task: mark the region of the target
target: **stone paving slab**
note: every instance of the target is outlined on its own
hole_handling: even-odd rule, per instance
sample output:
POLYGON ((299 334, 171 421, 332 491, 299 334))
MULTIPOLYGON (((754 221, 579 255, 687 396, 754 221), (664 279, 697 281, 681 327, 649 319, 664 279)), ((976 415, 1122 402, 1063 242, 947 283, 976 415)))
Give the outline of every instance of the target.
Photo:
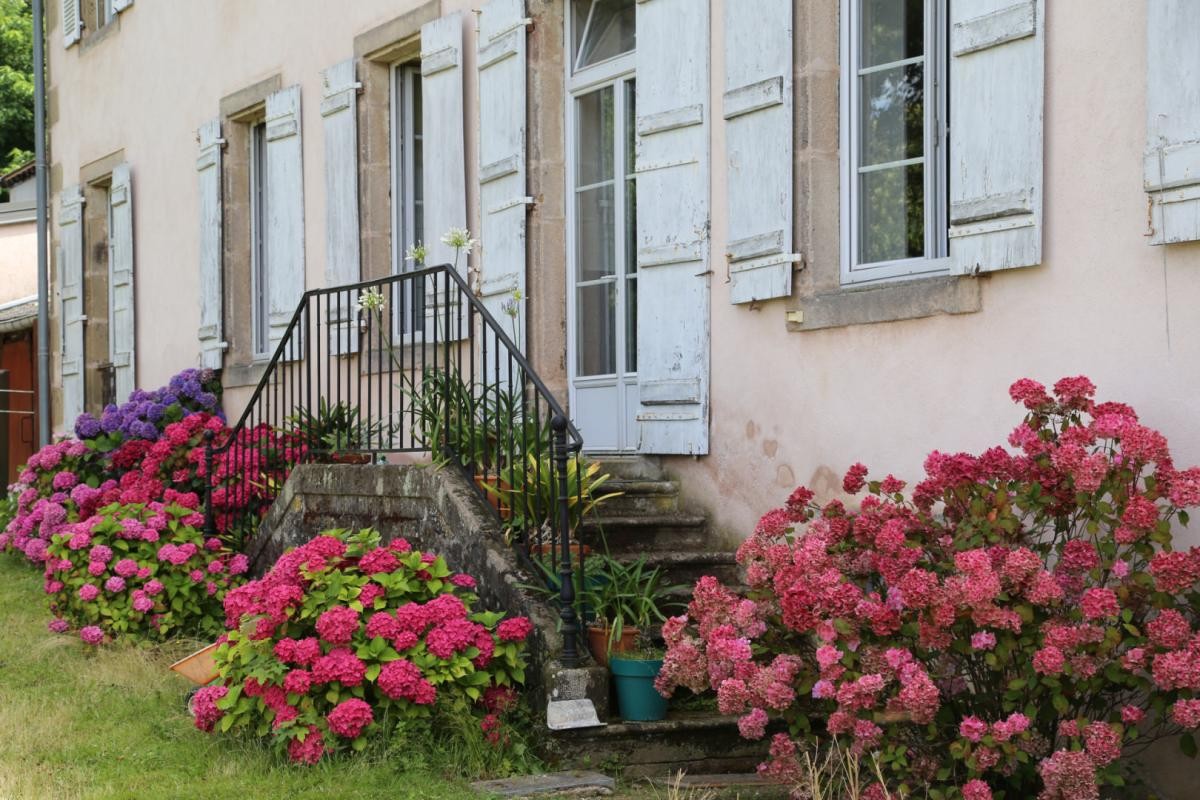
POLYGON ((615 789, 615 779, 600 773, 588 771, 566 771, 496 780, 480 781, 470 784, 474 790, 485 795, 515 798, 537 797, 551 795, 558 797, 590 797, 611 795, 615 789))

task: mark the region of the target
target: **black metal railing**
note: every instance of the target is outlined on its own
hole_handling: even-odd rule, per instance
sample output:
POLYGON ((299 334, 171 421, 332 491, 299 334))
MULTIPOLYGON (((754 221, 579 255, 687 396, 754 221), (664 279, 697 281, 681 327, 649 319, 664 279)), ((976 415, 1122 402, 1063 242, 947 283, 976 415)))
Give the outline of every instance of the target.
MULTIPOLYGON (((582 547, 572 546, 572 531, 582 514, 586 480, 580 464, 582 437, 499 321, 479 300, 455 268, 445 264, 346 286, 308 290, 278 336, 278 342, 261 378, 229 434, 207 441, 204 468, 209 478, 204 508, 209 532, 240 544, 254 533, 295 464, 318 462, 366 463, 399 453, 428 454, 440 467, 463 470, 500 517, 511 542, 558 594, 564 642, 563 662, 569 666, 577 663, 579 623, 574 586, 583 579, 582 547)), ((516 302, 509 324, 515 333, 521 321, 516 302)))

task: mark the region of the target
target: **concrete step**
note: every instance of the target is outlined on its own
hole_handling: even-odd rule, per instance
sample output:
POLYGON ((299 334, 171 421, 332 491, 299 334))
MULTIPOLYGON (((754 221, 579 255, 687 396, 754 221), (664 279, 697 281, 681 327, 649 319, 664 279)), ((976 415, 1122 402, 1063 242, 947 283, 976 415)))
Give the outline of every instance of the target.
POLYGON ((705 516, 680 512, 664 514, 609 514, 605 507, 601 506, 598 514, 592 515, 583 521, 579 534, 580 539, 591 546, 602 550, 606 541, 610 552, 638 552, 654 550, 662 551, 704 547, 707 539, 707 520, 705 516))
POLYGON ((595 492, 596 496, 616 495, 604 500, 599 508, 606 516, 626 516, 647 514, 654 515, 670 514, 679 511, 678 482, 672 481, 615 478, 608 481, 595 492))
POLYGON ((691 774, 749 773, 767 757, 769 738, 755 743, 741 738, 737 729, 737 717, 721 715, 711 711, 671 711, 665 720, 654 722, 614 722, 604 727, 553 732, 550 737, 553 754, 565 764, 596 768, 610 764, 620 765, 623 779, 670 776, 681 770, 691 774))

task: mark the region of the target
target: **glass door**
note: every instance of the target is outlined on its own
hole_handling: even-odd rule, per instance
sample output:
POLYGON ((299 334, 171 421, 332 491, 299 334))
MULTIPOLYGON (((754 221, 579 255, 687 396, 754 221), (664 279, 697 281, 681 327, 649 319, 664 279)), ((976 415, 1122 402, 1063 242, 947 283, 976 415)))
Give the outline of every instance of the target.
POLYGON ((574 414, 589 451, 636 450, 637 358, 636 177, 634 167, 635 80, 630 74, 574 94, 572 100, 573 158, 572 163, 571 332, 572 391, 574 414))

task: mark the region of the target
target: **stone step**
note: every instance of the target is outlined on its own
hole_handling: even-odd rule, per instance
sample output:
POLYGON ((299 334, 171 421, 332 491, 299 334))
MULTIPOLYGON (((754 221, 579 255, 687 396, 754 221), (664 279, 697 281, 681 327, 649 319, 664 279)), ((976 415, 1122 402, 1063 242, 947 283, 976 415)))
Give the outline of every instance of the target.
POLYGON ((667 514, 608 514, 606 509, 602 506, 599 514, 593 514, 583 521, 579 533, 579 539, 595 548, 604 549, 605 541, 611 553, 624 552, 662 551, 704 547, 707 539, 707 518, 702 515, 679 512, 667 514))
MULTIPOLYGON (((697 581, 705 575, 713 575, 722 583, 731 588, 741 587, 741 572, 732 553, 724 551, 670 551, 666 552, 646 552, 647 567, 661 567, 664 572, 664 584, 683 586, 677 594, 686 599, 690 599, 691 591, 697 581)), ((614 558, 621 558, 625 554, 613 553, 614 558)), ((636 558, 638 554, 632 552, 631 557, 636 558)))
POLYGON ((709 711, 671 711, 665 720, 654 722, 614 722, 604 727, 551 732, 550 740, 554 755, 565 764, 590 765, 613 763, 620 765, 623 779, 670 776, 681 770, 696 774, 741 773, 751 772, 766 758, 769 740, 751 742, 739 737, 736 718, 709 711))
POLYGON ((658 460, 654 458, 637 455, 627 456, 595 456, 590 459, 599 462, 602 467, 601 472, 611 474, 616 479, 662 480, 663 476, 663 471, 658 460))
POLYGON ((643 479, 612 479, 602 484, 594 494, 598 497, 610 496, 598 507, 601 513, 610 516, 626 516, 646 514, 670 514, 679 511, 678 483, 674 481, 663 481, 643 479))
POLYGON ((789 788, 766 778, 757 773, 697 774, 680 772, 668 777, 653 777, 646 779, 654 788, 667 792, 667 797, 688 797, 712 800, 784 800, 789 797, 789 788))

